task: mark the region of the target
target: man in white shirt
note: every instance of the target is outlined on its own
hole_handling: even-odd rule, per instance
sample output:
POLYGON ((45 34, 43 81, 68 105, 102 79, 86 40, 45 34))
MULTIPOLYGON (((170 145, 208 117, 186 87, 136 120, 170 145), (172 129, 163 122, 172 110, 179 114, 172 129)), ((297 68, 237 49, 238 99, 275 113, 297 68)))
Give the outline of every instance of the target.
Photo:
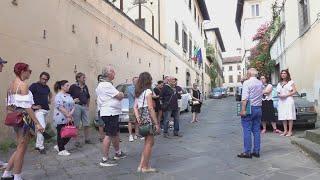
POLYGON ((125 153, 121 151, 119 143, 120 142, 119 133, 119 115, 122 113, 121 108, 121 101, 124 97, 123 93, 118 91, 113 85, 111 81, 115 79, 115 71, 112 66, 108 66, 102 70, 102 76, 104 76, 106 81, 99 83, 96 89, 98 109, 100 110, 100 115, 105 124, 104 130, 106 135, 103 141, 103 151, 104 155, 99 165, 106 167, 114 166, 118 164, 113 160, 118 160, 126 157, 125 153), (109 152, 111 141, 115 149, 116 153, 113 159, 109 159, 109 152))

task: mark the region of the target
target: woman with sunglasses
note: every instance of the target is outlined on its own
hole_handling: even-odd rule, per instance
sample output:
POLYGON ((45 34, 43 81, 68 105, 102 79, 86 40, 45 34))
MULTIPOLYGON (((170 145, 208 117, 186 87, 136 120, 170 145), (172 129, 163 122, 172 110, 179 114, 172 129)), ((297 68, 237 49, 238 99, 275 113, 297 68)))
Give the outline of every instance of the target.
POLYGON ((34 131, 43 132, 44 130, 37 119, 32 108, 32 106, 34 103, 32 94, 29 90, 26 82, 30 77, 32 71, 29 69, 29 65, 24 63, 16 63, 14 67, 14 72, 16 76, 15 80, 11 83, 8 90, 7 107, 8 113, 15 112, 21 112, 23 116, 23 125, 14 127, 14 130, 16 134, 17 143, 17 147, 12 155, 4 172, 1 179, 9 179, 20 180, 22 179, 21 174, 24 158, 26 151, 31 135, 35 133, 34 131), (13 169, 13 174, 11 173, 13 169))

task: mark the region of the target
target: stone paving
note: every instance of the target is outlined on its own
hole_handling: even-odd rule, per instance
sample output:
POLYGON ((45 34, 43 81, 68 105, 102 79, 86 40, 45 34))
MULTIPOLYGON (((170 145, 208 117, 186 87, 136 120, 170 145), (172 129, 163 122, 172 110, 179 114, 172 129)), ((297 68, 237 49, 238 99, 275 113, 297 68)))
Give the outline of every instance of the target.
POLYGON ((57 180, 65 180, 69 179, 82 180, 92 179, 97 180, 140 180, 144 179, 153 180, 239 180, 258 179, 287 180, 316 180, 320 179, 320 166, 306 155, 298 148, 290 143, 290 138, 282 137, 269 133, 262 136, 262 150, 260 159, 240 159, 236 157, 237 153, 241 152, 242 144, 241 128, 239 118, 235 114, 236 104, 233 98, 218 100, 207 100, 203 108, 200 118, 201 122, 196 124, 190 124, 191 113, 184 113, 181 117, 181 129, 184 136, 180 138, 165 139, 161 136, 157 136, 151 163, 153 167, 159 169, 159 173, 149 174, 140 174, 135 172, 139 161, 143 143, 141 140, 131 143, 127 142, 128 133, 122 133, 122 150, 128 153, 128 158, 120 161, 118 166, 114 167, 99 167, 98 163, 101 157, 101 146, 97 140, 95 145, 86 145, 79 149, 74 149, 72 141, 68 147, 73 155, 67 157, 58 157, 50 146, 47 155, 40 155, 36 152, 30 149, 26 157, 23 175, 26 180, 38 180, 42 179, 57 180))

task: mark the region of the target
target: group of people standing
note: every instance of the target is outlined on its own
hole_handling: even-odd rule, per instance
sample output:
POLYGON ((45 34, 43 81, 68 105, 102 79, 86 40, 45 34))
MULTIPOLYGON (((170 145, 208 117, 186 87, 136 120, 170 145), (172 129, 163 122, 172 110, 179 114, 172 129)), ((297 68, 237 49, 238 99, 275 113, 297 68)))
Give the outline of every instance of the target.
POLYGON ((258 78, 258 72, 255 68, 248 69, 248 79, 243 83, 242 96, 241 112, 240 112, 243 131, 243 152, 237 155, 240 158, 252 158, 252 156, 259 158, 260 156, 260 147, 261 141, 260 134, 266 134, 266 126, 267 122, 270 122, 273 128, 273 133, 278 133, 282 136, 290 137, 293 133, 292 129, 293 127, 293 121, 296 120, 296 110, 293 97, 297 92, 295 84, 292 80, 288 70, 282 70, 280 76, 280 81, 276 88, 277 95, 279 98, 277 110, 278 110, 278 119, 276 119, 272 93, 273 87, 268 81, 266 76, 260 76, 260 81, 258 78), (278 129, 276 123, 278 120, 283 122, 283 132, 278 129), (254 146, 252 149, 252 133, 254 138, 254 146), (251 112, 247 112, 248 106, 249 106, 251 112), (261 131, 261 121, 263 129, 261 131))
MULTIPOLYGON (((76 83, 70 85, 70 83, 66 80, 57 81, 54 85, 54 90, 56 94, 54 98, 50 89, 47 84, 50 79, 50 75, 46 72, 42 72, 39 77, 39 81, 34 83, 29 86, 27 82, 31 75, 32 71, 27 63, 16 63, 14 67, 14 73, 16 77, 9 85, 7 95, 7 113, 21 112, 23 121, 22 125, 15 126, 14 129, 17 139, 17 148, 10 158, 1 179, 11 179, 20 180, 24 157, 29 141, 32 136, 36 136, 36 140, 35 149, 39 151, 40 154, 46 154, 44 143, 45 135, 45 131, 47 124, 47 116, 50 110, 50 105, 52 101, 54 102, 53 119, 57 132, 57 145, 53 148, 57 150, 58 155, 65 156, 71 155, 65 148, 65 145, 69 142, 70 138, 62 138, 60 133, 62 128, 69 124, 73 124, 79 129, 81 125, 84 127, 85 141, 86 144, 91 144, 91 142, 88 138, 89 134, 89 125, 88 110, 90 97, 88 89, 85 83, 85 75, 79 72, 76 76, 76 83)), ((1 70, 6 61, 0 60, 1 70)), ((78 138, 76 141, 76 146, 80 147, 78 138)))
MULTIPOLYGON (((38 81, 28 86, 27 81, 31 75, 32 71, 27 63, 16 63, 14 67, 14 73, 16 77, 10 84, 8 88, 7 105, 7 113, 21 112, 23 116, 23 125, 14 127, 17 139, 17 147, 7 163, 0 162, 5 169, 1 179, 8 179, 21 180, 21 174, 24 158, 29 141, 32 136, 36 136, 36 142, 35 149, 41 154, 46 154, 46 149, 44 145, 45 134, 45 130, 47 126, 47 117, 50 111, 50 104, 53 104, 53 124, 55 125, 57 133, 57 143, 54 148, 59 156, 69 156, 70 152, 65 147, 71 139, 70 137, 62 137, 61 132, 63 128, 70 125, 75 126, 78 130, 82 126, 84 130, 84 142, 80 143, 80 138, 75 137, 75 146, 79 148, 84 144, 91 144, 89 128, 90 123, 89 118, 90 93, 86 83, 86 75, 83 73, 77 73, 75 77, 75 83, 71 84, 68 80, 62 80, 55 82, 54 87, 55 97, 52 93, 51 90, 47 84, 50 79, 50 74, 46 72, 41 73, 38 81)), ((132 85, 128 87, 129 109, 129 141, 136 139, 139 134, 139 125, 151 124, 153 133, 152 131, 140 139, 144 139, 145 143, 137 170, 139 172, 147 173, 156 171, 149 163, 154 142, 154 136, 160 133, 163 127, 163 137, 169 138, 169 121, 172 117, 174 121, 173 136, 182 137, 180 133, 179 121, 181 98, 183 91, 181 87, 177 86, 177 79, 168 75, 163 81, 158 81, 157 85, 152 91, 152 78, 149 72, 143 72, 138 77, 134 77, 132 85), (133 136, 132 130, 134 126, 136 135, 133 136)), ((125 95, 116 89, 112 82, 115 77, 115 70, 111 65, 103 68, 102 74, 98 78, 98 84, 95 90, 97 97, 97 111, 98 117, 96 121, 99 127, 100 140, 103 144, 102 148, 103 156, 99 164, 102 166, 113 166, 117 165, 117 161, 124 158, 128 155, 120 149, 119 127, 119 117, 122 113, 121 102, 125 95), (109 154, 111 143, 115 150, 115 155, 111 158, 109 154)), ((192 110, 194 114, 192 122, 199 122, 197 113, 200 113, 201 102, 200 92, 194 84, 193 96, 192 100, 199 101, 199 104, 194 105, 192 110)), ((0 70, 2 71, 3 64, 8 63, 0 58, 0 70)))

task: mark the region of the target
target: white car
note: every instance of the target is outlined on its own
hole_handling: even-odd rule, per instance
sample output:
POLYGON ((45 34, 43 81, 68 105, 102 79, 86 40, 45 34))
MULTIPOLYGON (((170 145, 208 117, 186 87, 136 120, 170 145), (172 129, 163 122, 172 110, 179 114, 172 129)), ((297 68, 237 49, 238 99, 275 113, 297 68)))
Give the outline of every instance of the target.
POLYGON ((122 114, 120 115, 119 116, 119 124, 120 128, 126 128, 128 127, 129 117, 129 107, 128 90, 128 86, 132 85, 130 84, 121 84, 116 87, 117 90, 124 93, 124 97, 121 101, 122 110, 122 114))
POLYGON ((187 88, 183 88, 183 95, 182 93, 181 98, 178 102, 178 106, 180 107, 180 112, 184 112, 182 111, 188 112, 190 111, 190 107, 189 102, 192 98, 190 93, 188 91, 191 89, 187 88))

